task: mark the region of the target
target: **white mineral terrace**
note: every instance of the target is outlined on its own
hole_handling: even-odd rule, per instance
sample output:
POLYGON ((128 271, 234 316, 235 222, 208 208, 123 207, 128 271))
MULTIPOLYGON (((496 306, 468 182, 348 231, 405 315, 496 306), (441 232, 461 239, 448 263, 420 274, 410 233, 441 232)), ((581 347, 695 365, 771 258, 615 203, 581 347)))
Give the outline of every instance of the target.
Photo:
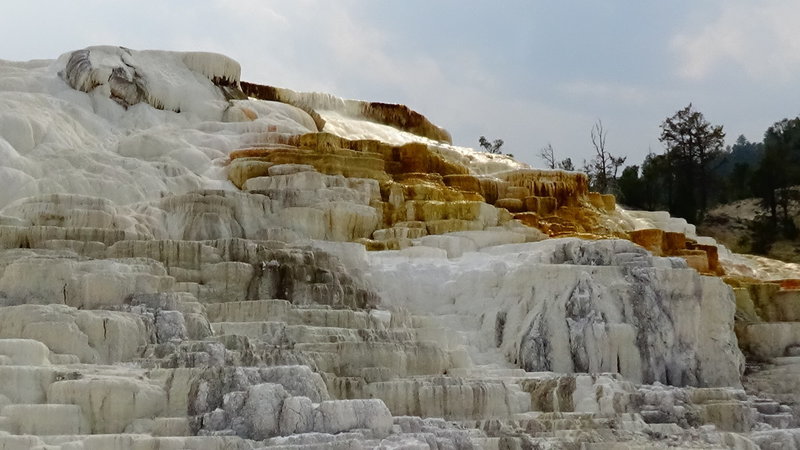
MULTIPOLYGON (((47 61, 0 62, 0 449, 125 449, 386 448, 421 449, 800 448, 800 291, 756 282, 800 277, 797 266, 736 255, 718 246, 719 261, 727 273, 755 280, 745 288, 732 289, 721 277, 701 275, 684 258, 656 255, 626 239, 551 238, 513 218, 507 210, 475 200, 449 201, 427 181, 403 190, 381 178, 318 171, 312 163, 251 162, 240 186, 231 181, 231 152, 246 149, 290 150, 300 135, 322 132, 350 140, 373 140, 393 147, 418 143, 438 165, 464 167, 479 182, 502 187, 520 204, 532 193, 507 181, 531 168, 508 157, 484 154, 404 131, 364 115, 362 103, 325 94, 292 93, 295 105, 246 97, 240 89, 240 64, 222 55, 91 47, 47 61), (735 315, 752 361, 748 370, 734 330, 735 315), (368 251, 365 242, 396 242, 395 249, 368 251), (739 322, 750 310, 775 320, 739 322), (389 213, 402 217, 386 228, 389 213)), ((628 212, 617 207, 603 213, 604 229, 622 233, 656 228, 714 247, 713 239, 696 236, 694 227, 664 213, 628 212)), ((310 161, 326 153, 303 153, 310 161)))

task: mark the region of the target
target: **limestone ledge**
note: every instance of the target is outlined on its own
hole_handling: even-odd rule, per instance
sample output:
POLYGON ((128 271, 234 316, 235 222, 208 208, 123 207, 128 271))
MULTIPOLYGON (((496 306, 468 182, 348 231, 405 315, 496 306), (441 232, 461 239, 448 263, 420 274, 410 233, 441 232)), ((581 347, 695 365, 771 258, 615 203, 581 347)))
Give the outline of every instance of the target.
POLYGON ((369 195, 370 203, 360 202, 376 210, 376 226, 372 229, 365 229, 360 239, 372 249, 396 249, 408 246, 406 222, 424 222, 427 235, 459 231, 478 230, 514 222, 535 228, 551 235, 588 234, 611 236, 624 234, 624 229, 601 217, 615 210, 613 196, 588 193, 588 182, 584 174, 530 169, 503 172, 492 175, 473 175, 469 168, 433 147, 418 142, 397 146, 369 140, 347 140, 324 132, 299 136, 279 146, 247 149, 231 152, 228 174, 231 181, 239 187, 253 193, 277 194, 280 189, 300 192, 307 196, 322 191, 319 201, 350 200, 339 193, 330 196, 326 194, 332 185, 343 186, 378 182, 380 196, 369 195), (334 182, 313 174, 314 171, 332 177, 345 177, 342 181, 334 182))
POLYGON ((661 279, 670 286, 686 286, 686 293, 659 304, 684 318, 680 330, 690 330, 680 309, 692 305, 690 293, 702 288, 710 305, 691 306, 698 321, 729 327, 720 317, 731 313, 719 308, 716 279, 700 277, 669 259, 654 258, 628 241, 547 240, 542 242, 494 245, 485 231, 460 237, 484 246, 448 260, 446 248, 414 246, 403 251, 371 253, 352 245, 327 246, 328 251, 237 239, 212 241, 120 241, 104 250, 123 275, 117 291, 109 290, 102 277, 83 280, 84 291, 67 290, 67 302, 89 298, 69 292, 106 292, 86 309, 45 303, 58 284, 35 272, 61 270, 68 278, 104 264, 63 250, 7 249, 3 277, 15 289, 0 310, 0 395, 0 427, 10 433, 0 438, 19 443, 20 433, 34 433, 41 442, 60 443, 52 435, 74 435, 70 441, 94 446, 96 433, 143 433, 145 445, 159 445, 161 437, 171 436, 183 445, 193 445, 190 435, 239 437, 225 445, 247 445, 248 438, 270 443, 415 442, 429 433, 459 445, 490 446, 512 439, 547 439, 543 437, 520 438, 511 430, 548 425, 553 419, 589 434, 622 426, 627 432, 613 434, 620 442, 650 442, 646 429, 660 430, 672 422, 671 434, 682 435, 694 425, 714 423, 705 436, 726 443, 723 432, 738 432, 742 443, 758 423, 790 423, 791 415, 781 408, 768 419, 750 413, 754 401, 732 390, 673 390, 669 397, 654 397, 627 381, 662 381, 677 384, 737 384, 736 347, 709 347, 711 340, 666 326, 674 320, 650 317, 658 309, 642 304, 625 319, 612 300, 627 291, 658 301, 661 279), (439 286, 448 292, 437 293, 435 280, 447 272, 423 262, 416 271, 396 272, 389 260, 380 263, 372 258, 407 258, 420 249, 439 250, 423 257, 442 264, 484 258, 472 271, 455 270, 472 280, 456 279, 439 286), (661 324, 648 336, 672 336, 674 349, 692 346, 705 364, 697 367, 651 342, 639 345, 635 329, 646 323, 661 324), (507 272, 509 279, 559 279, 550 286, 575 285, 562 295, 539 284, 531 298, 513 291, 514 283, 491 281, 507 272), (135 279, 143 273, 174 280, 154 291, 126 291, 124 279, 135 279), (367 292, 366 278, 381 286, 383 311, 359 302, 358 285, 367 292), (213 274, 220 281, 215 294, 197 295, 189 280, 213 274), (422 307, 420 289, 447 303, 452 295, 460 299, 449 311, 435 302, 422 307), (550 328, 550 350, 535 350, 540 324, 550 328), (480 313, 470 298, 492 299, 485 287, 505 285, 480 313), (404 416, 442 417, 460 424, 433 423, 404 416), (559 338, 554 324, 567 320, 569 337, 559 338), (643 291, 622 281, 622 274, 639 277, 643 291), (618 371, 623 375, 602 376, 558 373, 618 371), (501 270, 491 254, 518 265, 501 270), (713 393, 725 402, 700 400, 700 392, 713 393), (490 419, 505 425, 496 429, 476 424, 490 419), (54 419, 31 426, 33 415, 54 419), (342 304, 330 303, 338 288, 343 296, 342 304), (597 354, 581 353, 581 348, 597 348, 597 354), (651 359, 655 352, 665 358, 663 363, 651 359), (13 273, 16 263, 28 267, 13 273), (411 296, 399 302, 399 291, 411 296), (710 311, 722 316, 703 319, 710 311), (414 284, 402 277, 415 276, 414 284))

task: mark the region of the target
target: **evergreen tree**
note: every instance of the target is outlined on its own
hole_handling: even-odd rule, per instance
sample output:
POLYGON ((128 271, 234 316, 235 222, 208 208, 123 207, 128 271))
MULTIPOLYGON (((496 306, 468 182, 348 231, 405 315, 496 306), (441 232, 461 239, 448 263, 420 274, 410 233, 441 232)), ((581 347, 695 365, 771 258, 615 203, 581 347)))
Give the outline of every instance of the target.
POLYGON ((713 182, 710 164, 721 153, 725 134, 722 126, 713 126, 704 117, 702 113, 693 110, 691 103, 664 121, 661 125, 662 132, 659 140, 666 145, 669 170, 673 177, 670 184, 671 194, 668 205, 671 214, 685 218, 693 224, 701 220, 709 204, 709 188, 713 182))
POLYGON ((571 159, 571 158, 568 157, 558 163, 558 168, 562 170, 569 171, 575 171, 576 169, 571 159))
POLYGON ((800 202, 800 194, 795 186, 800 184, 800 118, 780 120, 766 131, 764 141, 764 157, 752 176, 752 191, 761 199, 762 214, 757 219, 753 231, 753 240, 757 251, 766 251, 771 243, 781 234, 786 238, 791 239, 797 237, 798 231, 789 212, 792 203, 800 202))
POLYGON ((501 148, 504 143, 503 139, 497 139, 491 142, 487 140, 485 136, 479 136, 479 145, 487 152, 493 154, 502 154, 501 148))
POLYGON ((645 207, 645 192, 643 188, 643 182, 639 177, 639 167, 635 165, 624 168, 622 173, 617 182, 619 190, 620 196, 619 202, 629 207, 641 209, 645 207))

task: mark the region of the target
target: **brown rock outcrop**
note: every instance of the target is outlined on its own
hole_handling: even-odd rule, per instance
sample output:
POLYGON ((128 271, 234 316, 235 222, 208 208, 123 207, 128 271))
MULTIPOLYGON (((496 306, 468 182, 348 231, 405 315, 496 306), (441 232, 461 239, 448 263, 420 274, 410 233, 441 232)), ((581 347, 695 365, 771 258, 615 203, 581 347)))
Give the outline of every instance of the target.
MULTIPOLYGON (((572 235, 578 233, 595 237, 614 235, 603 227, 599 216, 613 210, 613 196, 588 193, 588 178, 582 173, 528 169, 503 172, 495 176, 472 174, 466 166, 449 159, 434 148, 422 143, 413 143, 396 146, 372 140, 349 140, 327 133, 310 133, 286 139, 286 143, 234 151, 230 155, 229 178, 237 187, 244 188, 248 179, 269 176, 272 166, 289 164, 308 166, 323 174, 377 180, 380 184, 381 202, 371 205, 379 210, 382 220, 379 230, 391 229, 401 222, 423 222, 428 234, 481 229, 502 224, 513 218, 509 214, 522 214, 520 222, 555 236, 572 235)), ((391 240, 390 248, 404 245, 397 237, 403 232, 382 232, 375 236, 391 240)), ((371 243, 369 247, 380 247, 384 245, 371 243)), ((247 186, 265 185, 251 183, 247 186)))
POLYGON ((630 240, 643 247, 655 255, 660 256, 662 255, 664 232, 659 229, 645 229, 641 230, 637 230, 630 232, 630 240))
POLYGON ((389 126, 440 142, 452 143, 452 138, 446 130, 431 123, 426 117, 404 105, 341 99, 322 94, 297 92, 288 89, 246 82, 241 82, 241 89, 246 95, 263 100, 283 102, 299 108, 309 113, 316 123, 318 130, 322 131, 326 122, 318 112, 324 110, 336 110, 349 115, 389 126))
POLYGON ((557 171, 530 169, 525 170, 518 170, 497 174, 497 178, 507 182, 510 187, 526 187, 531 195, 539 197, 555 197, 558 206, 577 206, 586 202, 589 191, 588 177, 582 173, 557 171))

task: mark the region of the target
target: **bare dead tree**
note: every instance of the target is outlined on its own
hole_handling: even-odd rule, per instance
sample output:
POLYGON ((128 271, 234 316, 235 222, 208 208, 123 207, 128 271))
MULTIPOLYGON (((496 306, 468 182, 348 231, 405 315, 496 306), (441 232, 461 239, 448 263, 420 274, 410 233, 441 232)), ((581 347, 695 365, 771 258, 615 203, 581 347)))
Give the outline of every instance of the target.
POLYGON ((552 169, 556 169, 556 163, 553 146, 549 143, 540 150, 540 158, 544 161, 547 168, 552 169))
POLYGON ((608 182, 606 169, 609 164, 607 153, 605 149, 607 133, 604 128, 601 120, 599 118, 590 131, 591 141, 596 153, 594 161, 595 180, 597 185, 598 191, 603 192, 607 189, 608 182))
POLYGON ((592 144, 595 150, 595 158, 589 162, 584 164, 584 169, 589 176, 593 186, 598 192, 607 193, 616 179, 619 168, 624 164, 626 157, 615 157, 608 152, 606 148, 606 144, 607 132, 604 127, 602 122, 599 118, 592 128, 590 134, 592 144))

